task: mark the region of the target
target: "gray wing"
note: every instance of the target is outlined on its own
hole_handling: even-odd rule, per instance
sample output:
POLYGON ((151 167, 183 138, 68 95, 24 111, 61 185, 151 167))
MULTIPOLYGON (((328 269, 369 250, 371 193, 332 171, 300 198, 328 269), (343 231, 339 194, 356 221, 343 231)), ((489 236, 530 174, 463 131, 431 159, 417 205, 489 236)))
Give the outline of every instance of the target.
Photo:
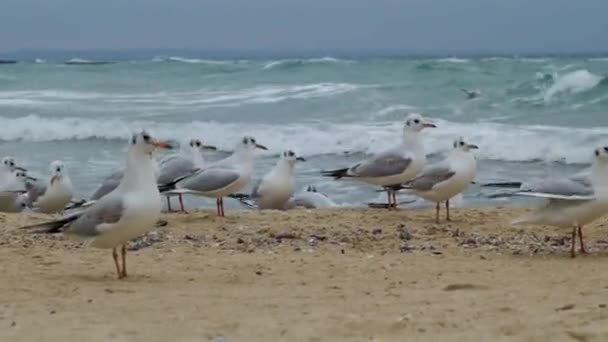
POLYGON ((180 183, 180 187, 186 189, 194 191, 203 192, 215 191, 224 188, 237 180, 240 175, 236 170, 220 169, 206 169, 192 177, 187 178, 180 183))
POLYGON ((114 173, 104 179, 102 183, 99 187, 93 194, 89 200, 97 200, 101 198, 114 190, 120 183, 124 174, 122 170, 114 173))
POLYGON ((196 165, 191 160, 181 157, 175 157, 167 160, 160 164, 160 173, 157 181, 159 185, 160 184, 167 184, 181 177, 192 173, 196 169, 196 165))
POLYGON ((28 205, 30 206, 36 202, 39 197, 43 196, 47 189, 46 184, 40 181, 34 181, 32 182, 26 182, 25 187, 27 191, 28 197, 28 205))
POLYGON ((452 177, 455 173, 449 167, 449 166, 442 163, 436 165, 432 165, 429 167, 425 168, 419 176, 409 183, 405 187, 420 191, 426 191, 430 190, 437 184, 447 180, 452 177))
POLYGON ((253 188, 251 192, 251 197, 254 198, 258 198, 260 195, 259 190, 260 186, 262 183, 262 179, 261 179, 257 181, 253 188))
POLYGON ((522 190, 521 192, 525 192, 542 193, 563 196, 593 196, 593 188, 584 181, 576 179, 567 178, 565 179, 547 180, 530 187, 530 188, 522 190))
POLYGON ((349 170, 349 173, 359 177, 372 178, 391 176, 400 174, 405 171, 412 161, 410 157, 405 157, 394 152, 386 152, 373 157, 362 162, 356 165, 349 170))
POLYGON ((122 198, 117 196, 111 196, 103 198, 84 211, 66 230, 67 233, 85 237, 93 237, 100 234, 99 226, 103 224, 111 224, 119 221, 124 211, 124 204, 122 198))

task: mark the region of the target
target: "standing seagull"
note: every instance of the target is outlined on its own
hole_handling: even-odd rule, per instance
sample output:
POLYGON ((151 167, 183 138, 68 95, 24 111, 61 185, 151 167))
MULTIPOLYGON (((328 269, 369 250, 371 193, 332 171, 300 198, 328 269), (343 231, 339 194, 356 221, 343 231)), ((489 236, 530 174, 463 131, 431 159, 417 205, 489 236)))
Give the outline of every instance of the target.
POLYGON ((461 137, 453 143, 453 149, 446 158, 436 163, 431 164, 425 167, 421 173, 413 180, 405 184, 401 187, 424 199, 436 202, 436 222, 439 223, 440 202, 445 201, 446 211, 446 220, 450 222, 449 205, 449 199, 464 191, 471 183, 475 177, 476 167, 476 160, 471 150, 479 148, 477 145, 469 144, 461 137))
POLYGON ((560 227, 572 227, 572 234, 571 257, 575 257, 575 239, 578 232, 581 253, 586 253, 582 231, 583 226, 608 213, 608 146, 595 149, 590 176, 583 181, 575 177, 544 181, 534 186, 516 192, 502 195, 532 197, 544 199, 544 204, 529 214, 513 221, 513 224, 545 224, 560 227))
POLYGON ((50 165, 50 169, 51 175, 47 183, 32 181, 28 181, 25 185, 27 192, 28 206, 39 212, 46 213, 53 213, 62 212, 72 199, 73 191, 72 184, 64 165, 61 161, 53 161, 50 165))
POLYGON ((21 212, 23 209, 23 196, 26 192, 26 182, 31 181, 35 181, 36 179, 28 176, 24 171, 17 170, 6 177, 6 181, 0 187, 0 212, 21 212))
POLYGON ((254 200, 257 204, 258 209, 272 209, 283 210, 287 202, 295 191, 295 185, 294 168, 297 161, 305 161, 304 157, 297 157, 293 151, 289 150, 282 153, 281 157, 274 168, 262 178, 254 188, 251 194, 250 198, 254 200))
MULTIPOLYGON (((204 160, 202 154, 203 150, 216 150, 216 147, 203 144, 201 140, 197 139, 191 139, 188 144, 181 145, 179 153, 167 157, 159 162, 159 176, 157 181, 159 185, 167 184, 179 178, 190 174, 204 167, 204 160)), ((168 212, 171 211, 170 195, 166 194, 168 212)), ((181 211, 184 211, 182 194, 178 194, 181 211)))
POLYGON ((214 163, 210 165, 206 168, 189 176, 186 176, 160 188, 164 191, 169 191, 170 194, 181 194, 188 193, 201 196, 216 198, 217 212, 218 216, 224 217, 223 197, 237 192, 244 188, 250 180, 253 171, 255 156, 255 150, 258 149, 268 150, 265 146, 258 144, 254 138, 250 137, 244 137, 237 146, 234 153, 229 157, 214 163))
POLYGON ((86 240, 87 245, 98 248, 112 248, 114 261, 119 279, 126 277, 126 243, 152 229, 160 213, 161 206, 160 195, 155 178, 152 154, 155 148, 170 148, 167 143, 153 139, 146 131, 133 136, 128 154, 127 163, 123 178, 117 188, 85 209, 50 222, 24 227, 22 229, 36 228, 39 233, 57 233, 61 232, 81 238, 86 240), (122 268, 119 263, 117 249, 121 245, 122 268))
POLYGON ((345 177, 355 178, 366 183, 386 187, 388 199, 388 209, 396 208, 397 204, 395 192, 391 187, 405 183, 415 178, 418 173, 422 170, 426 161, 424 149, 419 137, 419 132, 428 127, 436 127, 434 124, 427 122, 418 114, 410 114, 406 120, 403 131, 402 142, 397 146, 375 155, 348 168, 326 171, 322 171, 322 176, 329 176, 339 179, 345 177))

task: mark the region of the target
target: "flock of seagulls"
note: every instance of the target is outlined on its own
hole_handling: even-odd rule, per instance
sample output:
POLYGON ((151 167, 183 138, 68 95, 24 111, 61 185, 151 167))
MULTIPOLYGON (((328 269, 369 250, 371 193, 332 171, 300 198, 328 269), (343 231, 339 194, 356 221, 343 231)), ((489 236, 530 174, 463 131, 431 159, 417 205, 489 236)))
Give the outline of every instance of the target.
MULTIPOLYGON (((124 169, 116 171, 106 178, 87 201, 73 201, 73 190, 65 165, 59 161, 51 162, 48 180, 34 179, 10 157, 5 157, 0 166, 0 211, 9 212, 32 211, 62 215, 54 220, 21 228, 38 233, 62 233, 83 239, 88 246, 111 249, 118 277, 126 277, 126 243, 154 228, 161 210, 161 197, 166 197, 167 207, 171 212, 171 197, 179 196, 180 210, 185 211, 182 198, 186 194, 216 199, 217 216, 225 216, 223 197, 237 198, 247 207, 260 209, 325 208, 337 206, 334 202, 311 185, 297 194, 294 170, 297 163, 306 161, 291 150, 284 151, 275 166, 255 184, 250 194, 240 193, 251 181, 257 150, 266 148, 251 137, 243 137, 235 147, 233 155, 212 163, 206 163, 202 156, 202 151, 216 149, 195 138, 181 146, 178 152, 157 162, 153 152, 160 148, 172 148, 170 143, 155 139, 148 133, 143 131, 132 136, 124 169)), ((427 163, 421 135, 421 131, 437 126, 418 114, 410 114, 405 121, 401 138, 395 146, 347 167, 320 172, 324 176, 340 179, 351 179, 378 186, 387 193, 387 208, 394 211, 397 207, 396 192, 403 192, 436 203, 436 220, 439 224, 441 204, 445 202, 446 220, 450 221, 449 200, 466 190, 475 178, 477 162, 473 151, 479 148, 461 137, 455 139, 451 150, 445 158, 433 163, 427 163)), ((575 237, 579 238, 581 252, 585 254, 582 227, 608 212, 608 146, 595 149, 591 169, 564 179, 550 180, 493 196, 523 196, 544 199, 543 205, 513 223, 541 224, 572 228, 572 256, 575 257, 575 237)))

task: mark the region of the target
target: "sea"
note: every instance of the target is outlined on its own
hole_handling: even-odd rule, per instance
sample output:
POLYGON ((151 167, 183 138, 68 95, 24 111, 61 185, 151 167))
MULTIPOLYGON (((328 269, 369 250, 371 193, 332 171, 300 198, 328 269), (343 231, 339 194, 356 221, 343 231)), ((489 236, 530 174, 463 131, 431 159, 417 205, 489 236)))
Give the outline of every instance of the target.
MULTIPOLYGON (((476 154, 479 163, 476 181, 461 198, 455 200, 458 205, 493 204, 504 200, 491 200, 486 196, 494 191, 479 185, 488 182, 533 182, 549 177, 558 177, 579 171, 589 166, 594 148, 608 144, 608 57, 435 57, 431 58, 381 57, 342 58, 332 57, 304 58, 204 59, 173 56, 112 60, 88 60, 76 57, 71 60, 34 60, 0 65, 0 156, 12 156, 35 176, 47 177, 49 162, 61 159, 66 165, 78 198, 88 198, 106 175, 124 166, 128 141, 132 133, 145 129, 160 138, 182 142, 195 137, 218 147, 218 151, 204 155, 210 161, 226 157, 243 135, 252 136, 270 149, 256 159, 255 180, 270 170, 283 150, 291 149, 308 160, 296 166, 298 189, 312 184, 342 206, 364 206, 368 202, 386 199, 375 187, 350 180, 335 180, 319 176, 321 170, 345 167, 400 142, 405 117, 410 113, 421 113, 439 127, 423 132, 422 138, 430 161, 440 158, 451 149, 453 140, 461 136, 480 147, 476 154), (482 95, 469 100, 461 88, 478 90, 482 95)), ((214 207, 214 201, 188 199, 191 206, 214 207)), ((229 207, 240 207, 233 201, 228 201, 229 207)))

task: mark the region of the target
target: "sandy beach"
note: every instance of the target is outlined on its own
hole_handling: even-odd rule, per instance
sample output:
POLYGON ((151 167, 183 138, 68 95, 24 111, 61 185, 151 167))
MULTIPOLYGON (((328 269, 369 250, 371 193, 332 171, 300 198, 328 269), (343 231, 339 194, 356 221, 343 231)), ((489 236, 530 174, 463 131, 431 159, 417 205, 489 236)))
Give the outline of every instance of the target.
POLYGON ((584 229, 590 254, 569 258, 570 231, 547 227, 511 226, 510 221, 524 210, 507 208, 453 209, 453 222, 435 224, 433 211, 395 211, 355 209, 277 212, 231 211, 222 219, 207 211, 161 215, 168 224, 129 245, 127 280, 116 280, 110 251, 82 247, 81 243, 60 236, 34 235, 15 229, 19 226, 41 221, 49 217, 1 214, 0 255, 3 274, 0 283, 0 340, 7 341, 264 341, 608 341, 608 236, 603 219, 584 229))

